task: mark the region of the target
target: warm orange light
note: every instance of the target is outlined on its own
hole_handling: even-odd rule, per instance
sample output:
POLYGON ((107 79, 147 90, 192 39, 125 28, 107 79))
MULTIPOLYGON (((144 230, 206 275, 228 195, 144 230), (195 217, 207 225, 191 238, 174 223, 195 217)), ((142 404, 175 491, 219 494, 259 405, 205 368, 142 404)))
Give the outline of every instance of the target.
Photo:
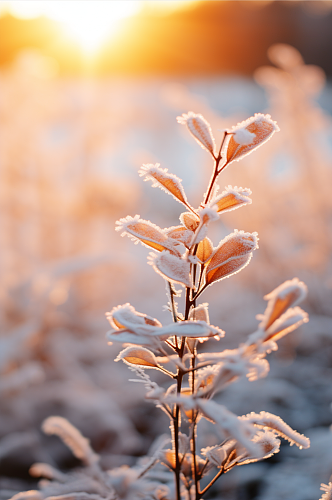
POLYGON ((7 1, 0 1, 0 8, 9 12, 16 17, 23 18, 34 18, 42 15, 61 23, 67 35, 79 42, 79 43, 86 53, 93 53, 108 39, 116 32, 120 19, 134 15, 141 7, 141 1, 107 0, 66 0, 62 1, 56 0, 39 1, 29 0, 9 0, 7 1))

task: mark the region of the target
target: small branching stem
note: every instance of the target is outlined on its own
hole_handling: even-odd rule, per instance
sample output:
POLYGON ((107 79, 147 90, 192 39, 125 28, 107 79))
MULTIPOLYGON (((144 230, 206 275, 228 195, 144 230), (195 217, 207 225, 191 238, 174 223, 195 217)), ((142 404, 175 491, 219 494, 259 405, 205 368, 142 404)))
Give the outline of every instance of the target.
POLYGON ((221 152, 227 136, 228 134, 226 130, 224 133, 223 139, 222 139, 219 151, 218 156, 214 157, 215 159, 215 164, 213 173, 210 180, 206 196, 203 204, 207 204, 209 200, 211 194, 216 180, 221 171, 227 166, 227 162, 220 168, 219 169, 219 165, 222 159, 222 155, 221 152))

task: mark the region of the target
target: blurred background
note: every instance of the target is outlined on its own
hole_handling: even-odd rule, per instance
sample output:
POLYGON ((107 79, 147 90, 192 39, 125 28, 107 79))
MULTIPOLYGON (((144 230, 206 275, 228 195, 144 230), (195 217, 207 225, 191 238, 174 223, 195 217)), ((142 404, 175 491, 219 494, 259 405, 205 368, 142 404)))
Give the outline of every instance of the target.
POLYGON ((128 369, 112 362, 120 347, 106 346, 105 333, 109 327, 103 313, 128 301, 138 310, 167 323, 172 319, 161 309, 166 301, 163 281, 146 262, 148 250, 113 232, 116 219, 137 213, 161 227, 177 226, 181 208, 174 200, 141 180, 136 172, 142 163, 159 163, 181 178, 192 206, 199 206, 212 169, 209 155, 196 144, 185 128, 176 123, 176 116, 189 111, 200 113, 210 122, 218 143, 224 130, 258 112, 269 113, 282 129, 266 145, 226 170, 219 181, 222 190, 228 184, 251 188, 253 205, 228 214, 211 230, 214 244, 236 228, 260 233, 260 248, 249 266, 241 273, 212 287, 203 298, 209 302, 211 322, 227 331, 223 346, 234 348, 258 325, 255 316, 266 308, 263 296, 285 280, 296 276, 307 283, 310 292, 304 307, 311 315, 309 324, 281 341, 279 351, 271 355, 271 371, 267 379, 252 383, 237 383, 219 399, 237 414, 266 410, 280 415, 288 424, 312 437, 312 449, 300 452, 287 447, 268 462, 237 468, 220 481, 211 497, 228 499, 313 500, 319 497, 320 482, 328 482, 332 469, 331 405, 332 399, 332 260, 332 180, 332 1, 52 1, 0 1, 0 273, 0 499, 7 500, 15 493, 35 486, 27 470, 36 461, 55 463, 64 470, 77 465, 65 447, 40 433, 42 419, 53 414, 65 416, 88 437, 106 469, 134 463, 135 457, 146 453, 156 436, 167 431, 167 421, 129 381, 128 369))

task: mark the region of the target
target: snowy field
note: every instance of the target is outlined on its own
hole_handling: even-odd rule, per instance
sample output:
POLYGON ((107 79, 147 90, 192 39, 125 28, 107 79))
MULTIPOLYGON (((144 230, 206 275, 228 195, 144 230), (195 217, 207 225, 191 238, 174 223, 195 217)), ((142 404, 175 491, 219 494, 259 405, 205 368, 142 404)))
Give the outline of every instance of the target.
MULTIPOLYGON (((332 151, 331 90, 318 68, 306 66, 281 71, 271 67, 258 70, 254 79, 227 78, 179 80, 145 79, 65 80, 45 78, 44 62, 38 55, 26 54, 10 69, 0 73, 0 161, 1 223, 0 397, 0 500, 7 500, 19 492, 37 488, 37 479, 29 477, 29 468, 36 462, 47 462, 65 472, 80 464, 58 438, 46 436, 40 431, 43 420, 52 415, 63 416, 88 437, 105 470, 135 464, 138 457, 146 455, 155 439, 168 431, 168 419, 144 398, 144 388, 127 381, 132 375, 124 365, 113 361, 120 349, 117 345, 108 346, 104 336, 109 327, 104 312, 126 302, 167 324, 172 317, 162 309, 166 302, 164 282, 145 262, 149 251, 114 232, 115 220, 136 213, 162 227, 177 225, 181 209, 171 197, 143 182, 137 172, 142 163, 158 163, 182 179, 191 204, 196 207, 213 168, 208 155, 175 120, 177 116, 189 111, 203 114, 221 139, 222 131, 258 112, 269 113, 282 130, 256 153, 230 165, 220 179, 220 186, 241 186, 251 188, 253 203, 247 209, 228 213, 211 231, 214 242, 236 229, 259 233, 259 249, 245 271, 217 284, 203 299, 210 303, 210 321, 227 332, 222 347, 235 348, 257 327, 256 315, 265 311, 264 296, 285 280, 297 277, 308 285, 309 293, 302 307, 310 314, 310 322, 280 341, 279 350, 269 356, 271 370, 267 377, 251 383, 243 379, 226 389, 216 399, 238 415, 265 410, 280 416, 291 426, 311 438, 311 446, 307 451, 283 445, 279 454, 263 462, 236 468, 221 478, 208 498, 231 500, 319 500, 321 483, 328 483, 332 470, 332 383, 332 228, 332 151)), ((206 424, 201 431, 206 441, 213 441, 213 428, 206 424)), ((163 385, 163 375, 158 372, 154 379, 163 385)))

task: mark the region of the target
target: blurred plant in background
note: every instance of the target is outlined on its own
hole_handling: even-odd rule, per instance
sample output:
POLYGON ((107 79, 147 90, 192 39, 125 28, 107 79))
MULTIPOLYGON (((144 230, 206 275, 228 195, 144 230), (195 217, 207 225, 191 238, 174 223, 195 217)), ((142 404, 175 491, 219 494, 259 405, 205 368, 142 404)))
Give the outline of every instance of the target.
MULTIPOLYGON (((149 447, 160 431, 159 414, 142 404, 142 394, 127 384, 125 395, 117 389, 127 377, 125 370, 110 363, 110 353, 104 348, 102 312, 116 302, 130 301, 138 311, 147 300, 152 315, 159 316, 159 310, 158 279, 150 268, 143 278, 135 274, 141 254, 128 261, 126 241, 115 239, 112 229, 115 218, 141 204, 144 218, 151 215, 144 188, 132 180, 131 169, 144 158, 154 164, 159 157, 163 166, 174 162, 192 200, 199 196, 194 187, 207 180, 208 170, 201 167, 192 184, 186 172, 193 173, 198 165, 207 163, 200 151, 192 154, 173 130, 174 110, 199 109, 217 131, 246 117, 238 108, 227 117, 216 114, 222 81, 207 85, 209 99, 200 98, 206 84, 183 80, 182 84, 160 81, 87 81, 51 79, 50 61, 29 51, 10 68, 1 71, 0 117, 2 132, 0 153, 1 199, 1 325, 0 498, 4 500, 27 487, 29 465, 35 462, 52 462, 65 469, 75 464, 63 446, 38 434, 42 419, 53 414, 62 415, 79 428, 101 455, 103 469, 134 462, 133 455, 149 453, 149 447)), ((222 341, 232 349, 255 327, 253 310, 262 310, 261 296, 296 274, 308 284, 310 292, 306 306, 311 312, 310 328, 302 327, 301 338, 295 333, 281 341, 279 352, 271 357, 271 377, 251 384, 240 382, 223 393, 223 404, 237 415, 263 409, 276 414, 311 438, 311 449, 299 455, 294 449, 281 449, 272 468, 268 462, 240 467, 227 474, 219 487, 225 499, 241 493, 242 498, 312 500, 318 497, 319 483, 327 482, 332 469, 331 437, 329 432, 332 391, 330 386, 331 304, 330 233, 331 203, 328 190, 331 173, 330 118, 319 108, 314 99, 325 82, 320 68, 304 65, 298 52, 281 44, 270 49, 271 60, 277 67, 265 67, 256 72, 257 81, 268 90, 269 111, 283 130, 273 140, 223 174, 225 184, 250 185, 256 201, 241 214, 241 227, 250 232, 258 230, 261 240, 259 257, 229 282, 228 293, 215 303, 212 292, 206 290, 206 299, 210 302, 211 321, 231 333, 222 341)), ((226 213, 220 229, 211 228, 212 239, 223 239, 232 227, 240 227, 237 211, 226 213)), ((159 226, 177 212, 160 198, 159 226)), ((240 95, 252 95, 244 82, 240 95)), ((213 441, 213 432, 207 428, 205 433, 213 441)))

